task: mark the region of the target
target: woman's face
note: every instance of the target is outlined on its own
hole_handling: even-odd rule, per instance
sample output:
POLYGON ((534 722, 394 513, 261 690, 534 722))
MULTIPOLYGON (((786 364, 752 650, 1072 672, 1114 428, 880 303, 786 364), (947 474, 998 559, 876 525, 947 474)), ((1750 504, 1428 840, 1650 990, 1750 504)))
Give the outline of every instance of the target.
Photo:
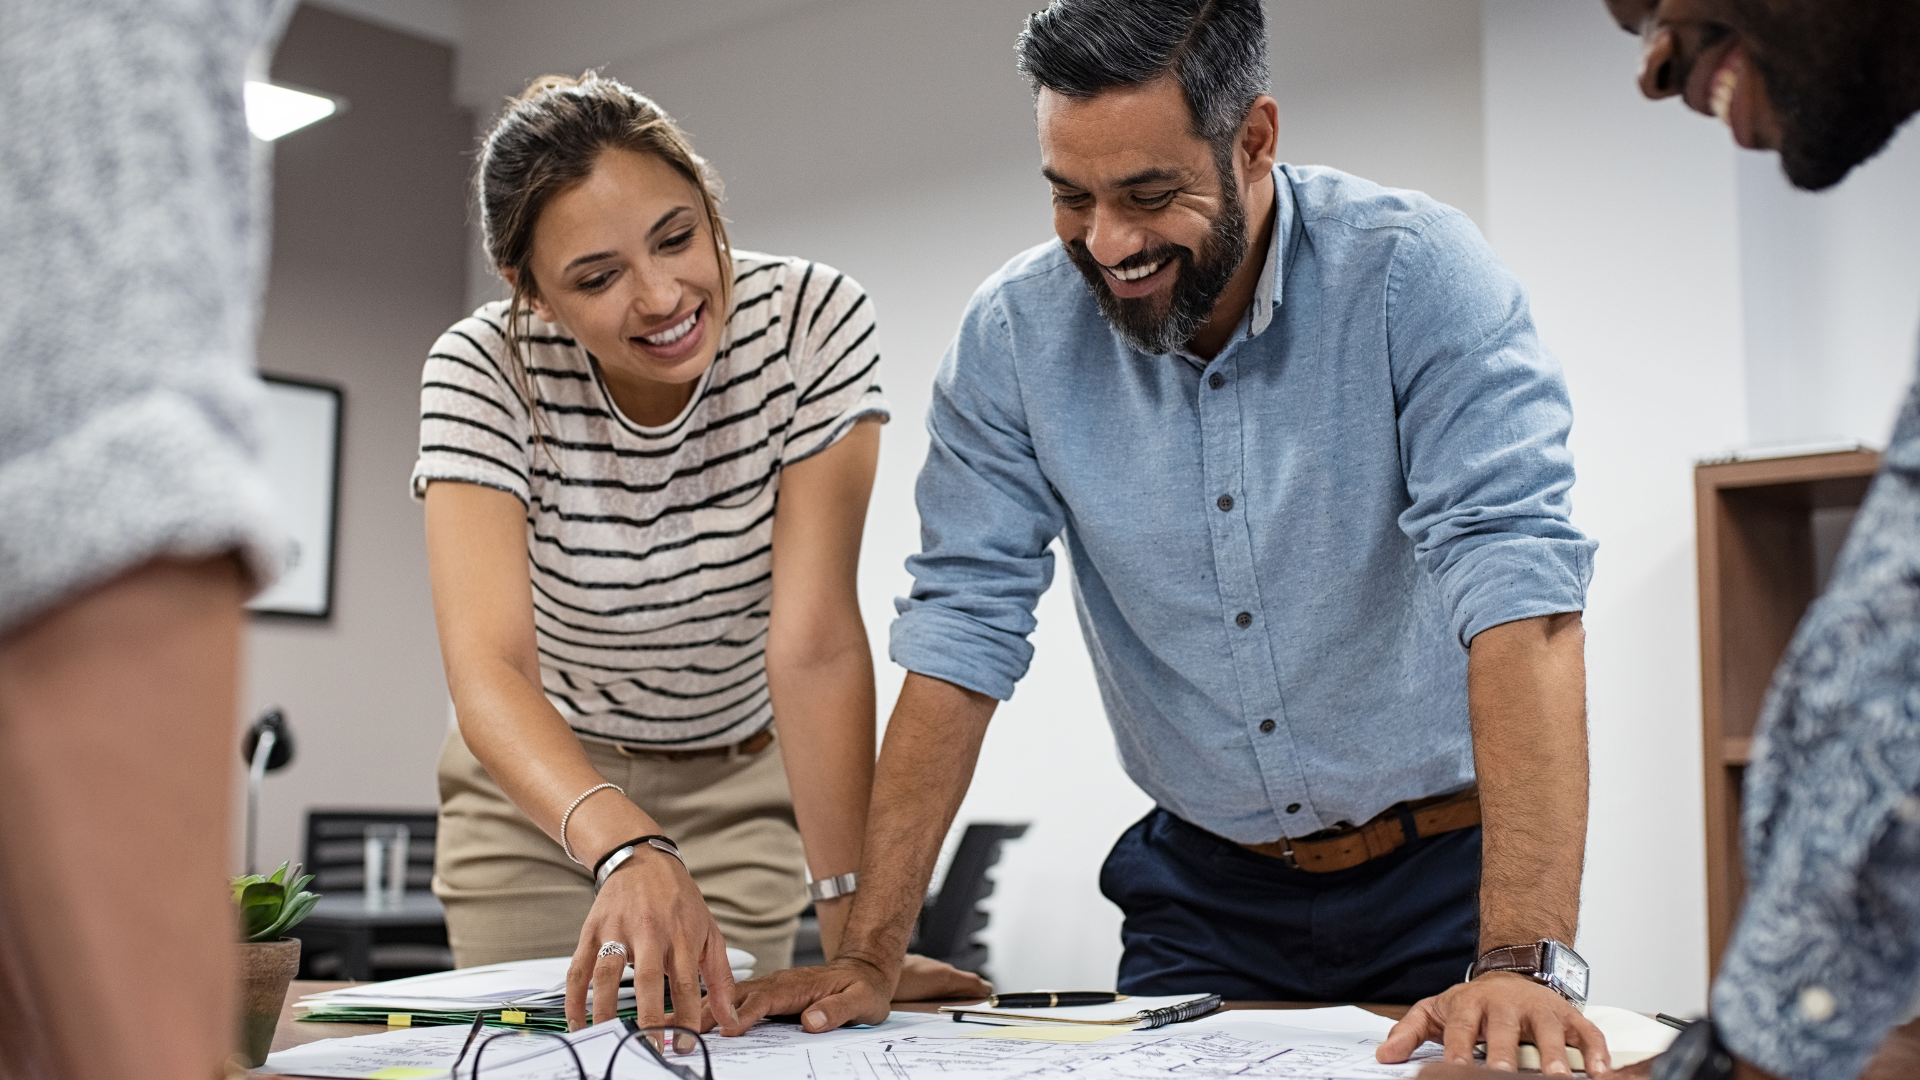
POLYGON ((550 199, 534 225, 531 265, 535 287, 531 305, 538 318, 564 326, 601 364, 611 383, 622 384, 644 396, 663 395, 680 399, 667 418, 684 402, 687 389, 713 363, 726 313, 720 312, 722 281, 711 231, 698 190, 668 163, 652 155, 611 148, 603 153, 587 178, 550 199))

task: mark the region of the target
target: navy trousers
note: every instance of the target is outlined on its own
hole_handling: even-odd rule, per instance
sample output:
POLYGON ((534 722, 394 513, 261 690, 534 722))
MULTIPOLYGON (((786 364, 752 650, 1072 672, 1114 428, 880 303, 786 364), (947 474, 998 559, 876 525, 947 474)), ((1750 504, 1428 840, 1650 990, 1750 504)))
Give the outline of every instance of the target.
POLYGON ((1481 831, 1477 826, 1418 840, 1390 854, 1344 871, 1313 873, 1287 867, 1280 859, 1258 855, 1157 808, 1124 832, 1101 869, 1100 888, 1125 913, 1118 990, 1144 996, 1212 992, 1233 1000, 1411 1003, 1459 982, 1476 957, 1481 831))

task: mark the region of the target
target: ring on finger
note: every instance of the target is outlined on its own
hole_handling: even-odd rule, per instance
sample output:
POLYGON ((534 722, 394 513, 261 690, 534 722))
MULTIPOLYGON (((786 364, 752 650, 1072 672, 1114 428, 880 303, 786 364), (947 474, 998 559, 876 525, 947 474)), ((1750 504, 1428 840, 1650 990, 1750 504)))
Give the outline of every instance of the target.
POLYGON ((601 945, 597 955, 602 958, 615 955, 625 958, 629 955, 627 948, 623 943, 613 940, 608 940, 601 945))

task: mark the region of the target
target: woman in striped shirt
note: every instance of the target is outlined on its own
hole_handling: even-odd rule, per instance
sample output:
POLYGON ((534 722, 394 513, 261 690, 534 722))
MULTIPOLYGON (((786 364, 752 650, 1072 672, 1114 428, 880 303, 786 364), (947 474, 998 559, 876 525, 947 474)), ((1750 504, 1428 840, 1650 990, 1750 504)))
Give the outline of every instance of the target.
MULTIPOLYGON (((698 1001, 703 976, 714 1013, 732 1012, 727 943, 753 953, 760 974, 788 965, 808 874, 823 881, 858 869, 874 753, 874 679, 855 587, 858 552, 884 418, 872 306, 854 281, 822 264, 731 250, 718 211, 717 182, 670 117, 622 83, 594 75, 539 80, 505 110, 486 141, 476 176, 489 254, 513 289, 513 300, 485 305, 437 341, 423 372, 421 454, 411 484, 424 501, 436 617, 457 720, 440 762, 441 816, 435 884, 460 966, 572 952, 567 1001, 570 1023, 583 1023, 589 981, 595 1021, 612 1015, 620 973, 632 961, 642 1023, 659 1023, 663 972, 676 1002, 698 1001)), ((918 960, 901 993, 984 993, 977 977, 918 960)), ((818 902, 824 948, 833 954, 850 899, 818 902)))

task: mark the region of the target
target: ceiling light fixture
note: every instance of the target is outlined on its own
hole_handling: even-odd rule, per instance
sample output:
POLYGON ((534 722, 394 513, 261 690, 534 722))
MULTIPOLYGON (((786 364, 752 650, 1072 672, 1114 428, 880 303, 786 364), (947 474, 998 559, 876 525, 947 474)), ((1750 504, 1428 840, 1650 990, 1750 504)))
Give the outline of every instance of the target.
POLYGON ((244 84, 244 98, 246 118, 249 129, 255 137, 269 142, 340 112, 345 103, 333 98, 266 82, 249 80, 244 84))

